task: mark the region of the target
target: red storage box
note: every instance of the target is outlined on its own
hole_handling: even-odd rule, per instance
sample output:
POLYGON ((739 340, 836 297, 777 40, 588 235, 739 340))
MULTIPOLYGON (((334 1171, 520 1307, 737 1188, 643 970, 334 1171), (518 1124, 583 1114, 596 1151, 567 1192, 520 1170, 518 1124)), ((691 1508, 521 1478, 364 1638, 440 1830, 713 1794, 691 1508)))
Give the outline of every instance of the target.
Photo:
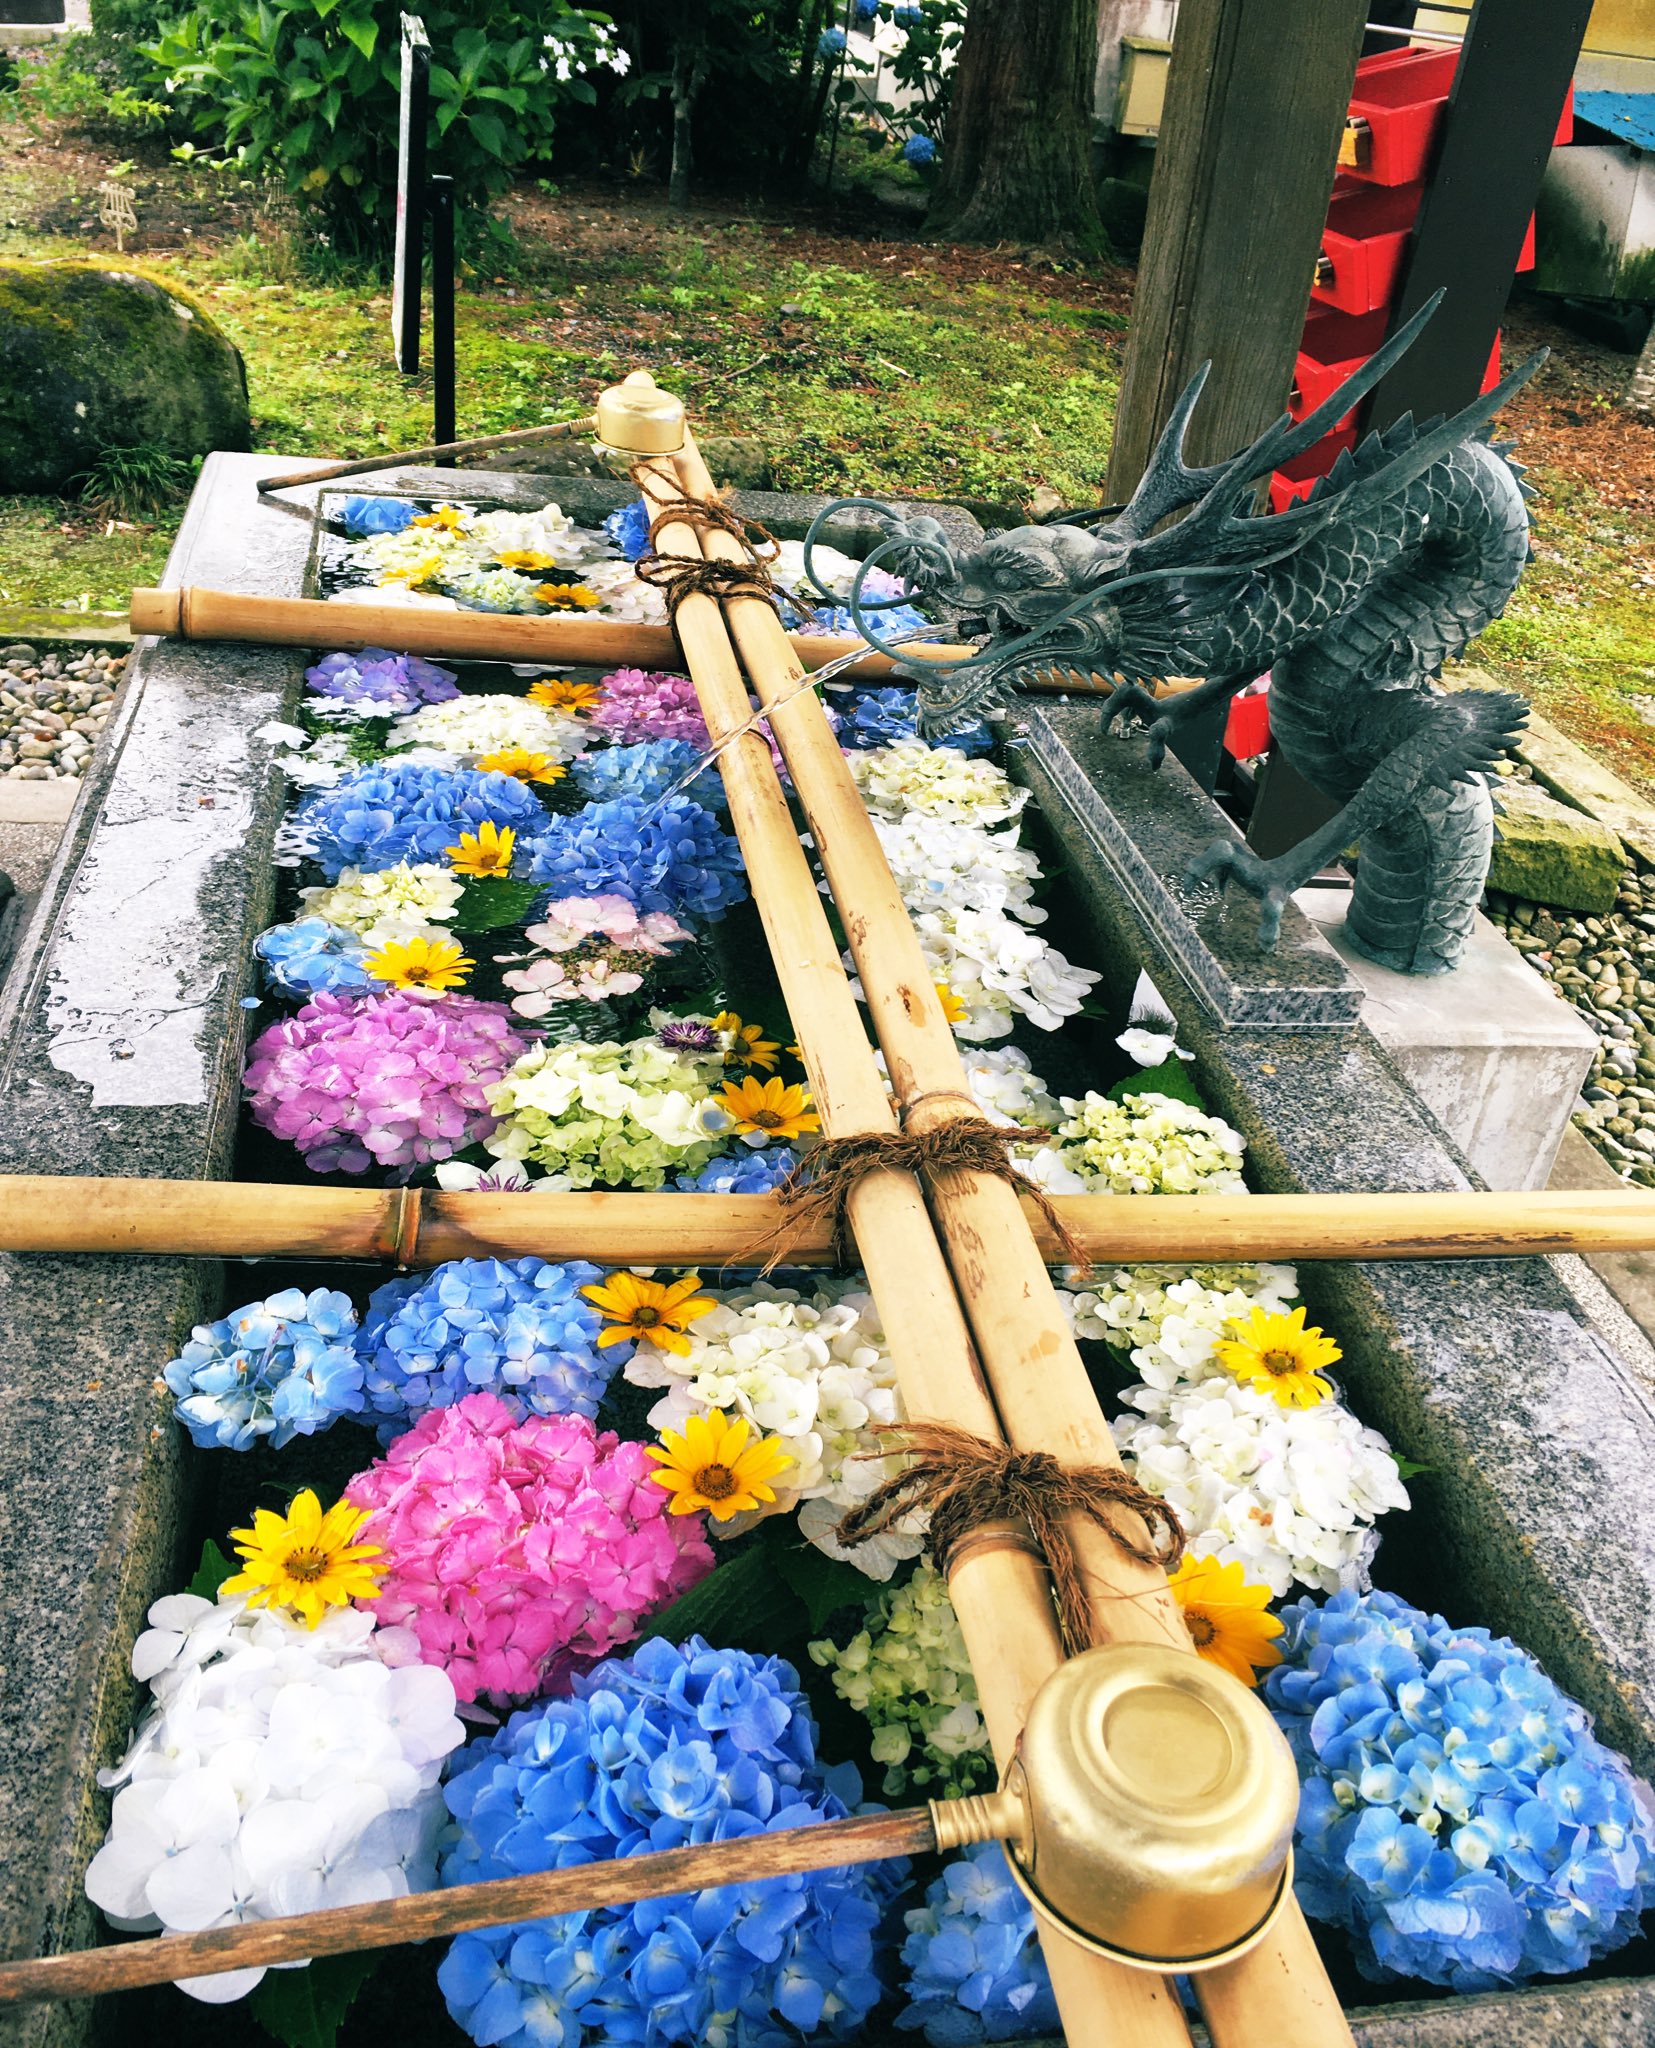
POLYGON ((1363 60, 1357 67, 1355 85, 1340 150, 1340 170, 1364 182, 1389 188, 1423 179, 1458 61, 1459 50, 1404 48, 1363 60))
MULTIPOLYGON (((1356 317, 1330 309, 1313 308, 1306 323, 1301 349, 1295 360, 1294 381, 1286 409, 1294 419, 1304 418, 1332 394, 1385 340, 1392 316, 1384 309, 1356 317)), ((1480 389, 1486 391, 1498 381, 1500 370, 1500 341, 1497 335, 1480 389)), ((1336 422, 1334 432, 1355 426, 1355 408, 1336 422)))
POLYGON ((1336 182, 1317 263, 1311 297, 1314 303, 1359 315, 1387 306, 1394 294, 1424 189, 1419 183, 1396 187, 1377 187, 1342 179, 1336 182))
POLYGON ((1238 696, 1230 702, 1223 742, 1224 747, 1236 760, 1248 760, 1266 751, 1271 737, 1268 692, 1261 692, 1252 695, 1238 696))
POLYGON ((1308 450, 1273 473, 1269 488, 1269 502, 1273 510, 1282 510, 1297 499, 1305 496, 1316 479, 1328 472, 1342 451, 1355 447, 1357 439, 1356 427, 1351 426, 1327 433, 1308 450))

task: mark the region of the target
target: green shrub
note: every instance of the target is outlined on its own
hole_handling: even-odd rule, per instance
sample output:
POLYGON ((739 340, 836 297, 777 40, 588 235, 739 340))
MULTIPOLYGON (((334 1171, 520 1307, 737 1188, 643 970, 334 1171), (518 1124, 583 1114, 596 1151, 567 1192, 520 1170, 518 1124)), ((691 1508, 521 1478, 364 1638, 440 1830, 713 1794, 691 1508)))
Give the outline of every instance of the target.
MULTIPOLYGON (((303 207, 317 215, 341 250, 383 256, 394 224, 401 0, 200 0, 173 21, 146 53, 209 146, 278 176, 303 207)), ((487 9, 488 27, 478 25, 464 0, 431 0, 421 12, 432 48, 429 166, 454 178, 460 207, 478 209, 507 189, 518 166, 549 154, 559 105, 595 98, 587 72, 601 66, 624 71, 627 62, 606 16, 557 0, 503 0, 487 9)))
POLYGON ((171 109, 150 91, 148 66, 137 59, 134 46, 81 31, 63 36, 44 57, 19 69, 16 83, 23 114, 36 131, 46 122, 120 140, 163 130, 171 109))
POLYGON ((101 449, 89 469, 76 479, 84 507, 96 516, 131 521, 154 519, 186 498, 195 475, 195 465, 173 455, 169 450, 155 443, 109 444, 101 449))

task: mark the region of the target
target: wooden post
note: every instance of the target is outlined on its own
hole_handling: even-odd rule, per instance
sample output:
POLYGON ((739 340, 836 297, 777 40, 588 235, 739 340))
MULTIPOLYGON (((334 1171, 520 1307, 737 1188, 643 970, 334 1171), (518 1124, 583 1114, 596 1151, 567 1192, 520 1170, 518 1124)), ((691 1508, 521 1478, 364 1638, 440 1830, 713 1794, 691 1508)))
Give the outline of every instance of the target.
POLYGON ((1365 426, 1383 429, 1408 412, 1422 419, 1464 407, 1479 391, 1511 289, 1515 269, 1592 8, 1592 0, 1475 0, 1391 326, 1403 325, 1440 288, 1448 295, 1418 342, 1379 385, 1368 403, 1365 426))
MULTIPOLYGON (((1188 438, 1192 459, 1205 463, 1231 455, 1258 435, 1284 408, 1326 214, 1365 16, 1364 0, 1183 0, 1178 17, 1105 496, 1113 503, 1129 499, 1173 403, 1205 360, 1214 368, 1188 438)), ((1216 773, 1227 708, 1221 704, 1173 743, 1184 764, 1210 789, 1216 773)))

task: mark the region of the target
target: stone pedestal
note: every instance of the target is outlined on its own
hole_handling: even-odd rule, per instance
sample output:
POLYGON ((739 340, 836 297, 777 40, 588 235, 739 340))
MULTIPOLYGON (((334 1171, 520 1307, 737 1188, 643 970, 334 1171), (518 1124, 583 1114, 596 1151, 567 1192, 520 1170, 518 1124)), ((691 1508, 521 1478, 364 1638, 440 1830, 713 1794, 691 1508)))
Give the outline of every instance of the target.
POLYGON ((1479 915, 1466 961, 1453 974, 1427 977, 1407 976, 1365 959, 1347 941, 1342 927, 1350 890, 1309 886, 1294 899, 1306 916, 1321 928, 1363 991, 1361 1019, 1482 1179, 1495 1190, 1544 1188, 1598 1043, 1596 1035, 1575 1010, 1553 993, 1502 935, 1479 915))

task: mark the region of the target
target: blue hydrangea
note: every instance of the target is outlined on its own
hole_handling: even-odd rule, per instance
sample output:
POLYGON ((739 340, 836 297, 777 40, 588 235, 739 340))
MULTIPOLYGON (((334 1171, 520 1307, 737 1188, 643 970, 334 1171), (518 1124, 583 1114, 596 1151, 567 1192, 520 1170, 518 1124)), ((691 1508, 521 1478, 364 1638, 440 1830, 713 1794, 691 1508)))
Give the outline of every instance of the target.
POLYGON ((756 1194, 772 1192, 798 1164, 798 1155, 788 1146, 744 1147, 737 1152, 718 1155, 696 1174, 679 1174, 673 1184, 677 1191, 724 1194, 756 1194))
MULTIPOLYGON (((816 1730, 791 1665, 691 1638, 678 1648, 660 1639, 573 1680, 574 1697, 527 1710, 461 1752, 443 1792, 456 1825, 440 1860, 441 1883, 455 1885, 843 1818, 860 1791, 853 1772, 828 1774, 815 1759, 816 1730)), ((880 1921, 906 1870, 899 1862, 793 1876, 458 1936, 437 1972, 451 2015, 474 2041, 512 2048, 581 2048, 593 2043, 706 2044, 767 2048, 853 2037, 882 1996, 880 1921)))
POLYGON ((1282 1664, 1265 1681, 1265 1697, 1295 1752, 1303 1781, 1296 1840, 1297 1892, 1307 1913, 1346 1929, 1359 1967, 1371 1978, 1414 1977, 1469 1993, 1576 1970, 1634 1937, 1646 1900, 1655 1900, 1655 1837, 1625 1761, 1594 1738, 1586 1712, 1564 1695, 1525 1651, 1483 1629, 1457 1629, 1387 1593, 1341 1592, 1322 1604, 1305 1599, 1283 1608, 1282 1664))
POLYGON ((506 774, 391 761, 369 765, 331 788, 317 791, 294 813, 294 832, 315 846, 314 858, 329 881, 335 881, 347 865, 372 873, 403 862, 440 861, 464 831, 474 831, 484 819, 518 832, 518 852, 525 860, 535 837, 547 824, 547 815, 527 785, 506 774))
POLYGON ((594 1416, 616 1368, 631 1354, 627 1344, 597 1348, 605 1319, 577 1290, 604 1278, 603 1269, 583 1261, 554 1263, 531 1255, 516 1260, 468 1259, 444 1263, 426 1275, 392 1279, 372 1293, 356 1346, 365 1368, 365 1394, 374 1414, 392 1419, 380 1431, 387 1442, 431 1408, 445 1408, 478 1391, 494 1392, 519 1420, 531 1413, 594 1416))
POLYGON ((553 818, 533 851, 529 875, 548 888, 550 899, 618 892, 643 911, 664 911, 682 920, 717 920, 731 904, 744 900, 747 890, 739 844, 705 807, 682 795, 656 804, 625 797, 589 804, 575 814, 553 818))
POLYGON ((268 985, 290 995, 306 996, 325 991, 346 992, 379 986, 365 968, 371 950, 357 933, 314 916, 268 928, 255 942, 254 951, 263 964, 268 985))
POLYGON ((289 1289, 236 1310, 220 1321, 195 1327, 189 1345, 164 1369, 164 1382, 177 1398, 175 1412, 198 1447, 244 1450, 264 1441, 279 1448, 298 1436, 308 1436, 364 1408, 363 1371, 352 1342, 357 1318, 348 1295, 338 1291, 289 1289))
POLYGON ((930 136, 918 133, 909 136, 904 145, 902 154, 905 161, 914 166, 919 167, 934 163, 938 154, 937 144, 930 136))
POLYGON ((609 515, 603 522, 602 529, 606 537, 628 560, 637 561, 648 551, 651 510, 646 500, 640 499, 609 515))
POLYGON ((929 744, 946 745, 968 755, 983 755, 993 749, 994 737, 984 720, 972 719, 940 736, 920 735, 917 694, 914 690, 890 686, 856 692, 848 710, 841 710, 838 733, 841 746, 854 750, 881 747, 927 738, 929 744))
MULTIPOLYGON (((591 803, 629 798, 645 804, 659 800, 703 758, 703 752, 685 740, 668 738, 592 750, 572 763, 572 777, 581 794, 591 803)), ((723 805, 723 784, 716 766, 710 765, 688 785, 683 793, 704 806, 723 805)))
POLYGON ((892 19, 900 26, 911 27, 920 24, 924 18, 924 10, 917 0, 898 0, 898 4, 894 6, 892 19))
POLYGON ((823 30, 819 37, 817 47, 819 57, 825 61, 830 62, 846 49, 847 41, 846 31, 838 26, 823 30))
POLYGON ((855 0, 855 17, 858 22, 866 22, 874 20, 878 13, 880 0, 855 0))
POLYGON ((410 712, 422 705, 447 701, 461 695, 454 673, 415 655, 394 653, 383 648, 369 648, 354 652, 333 652, 306 671, 306 685, 314 694, 362 706, 374 706, 381 716, 410 712))
MULTIPOLYGON (((795 606, 782 599, 780 606, 782 620, 790 629, 858 637, 861 629, 849 604, 834 604, 818 598, 813 602, 809 624, 795 606)), ((933 623, 912 605, 900 604, 865 610, 866 619, 881 639, 900 641, 905 635, 931 631, 933 623)))
POLYGON ((923 1907, 905 1914, 908 1936, 901 1953, 909 2002, 897 2018, 899 2028, 922 2031, 931 2048, 974 2048, 974 2044, 1028 2039, 1059 2034, 1058 2012, 1037 1937, 1032 1907, 1012 1880, 1003 1850, 997 1842, 973 1845, 928 1887, 923 1907))
POLYGON ((369 495, 358 495, 347 498, 338 515, 350 536, 357 537, 380 534, 393 534, 405 530, 416 517, 417 509, 413 503, 395 498, 369 495))

